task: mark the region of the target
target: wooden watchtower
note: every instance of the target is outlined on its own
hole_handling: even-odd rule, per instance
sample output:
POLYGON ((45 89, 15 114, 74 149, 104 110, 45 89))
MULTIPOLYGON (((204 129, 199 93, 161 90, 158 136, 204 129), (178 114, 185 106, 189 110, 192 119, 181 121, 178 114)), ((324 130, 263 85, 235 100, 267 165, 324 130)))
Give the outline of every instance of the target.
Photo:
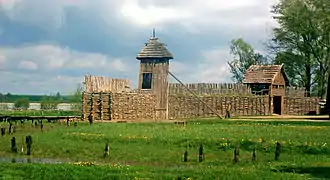
POLYGON ((269 100, 269 112, 277 114, 283 114, 284 110, 284 97, 286 93, 285 89, 289 84, 288 78, 283 68, 283 64, 281 65, 254 65, 250 66, 247 70, 244 78, 243 83, 248 85, 251 89, 254 94, 265 95, 269 95, 270 99, 269 100))
POLYGON ((138 89, 141 91, 148 91, 156 95, 156 102, 157 100, 156 109, 156 113, 157 119, 167 119, 168 109, 168 98, 167 94, 168 88, 168 78, 169 64, 169 60, 173 59, 173 55, 169 52, 163 43, 159 42, 158 38, 156 38, 155 34, 155 30, 153 30, 153 35, 148 41, 145 45, 135 59, 140 60, 140 65, 139 80, 138 89))

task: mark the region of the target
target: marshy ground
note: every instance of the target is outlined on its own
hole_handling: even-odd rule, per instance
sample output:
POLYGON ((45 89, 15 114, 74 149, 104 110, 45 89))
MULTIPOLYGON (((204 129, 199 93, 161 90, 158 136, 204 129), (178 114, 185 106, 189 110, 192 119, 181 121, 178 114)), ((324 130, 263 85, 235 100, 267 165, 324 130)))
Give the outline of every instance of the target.
POLYGON ((77 126, 66 127, 66 124, 44 122, 43 131, 30 122, 25 122, 23 126, 17 122, 15 134, 7 134, 9 123, 0 123, 0 127, 6 127, 6 135, 0 138, 0 179, 149 179, 256 179, 316 179, 330 178, 330 122, 290 122, 286 120, 276 121, 248 121, 202 120, 194 120, 185 125, 170 123, 95 123, 91 126, 84 122, 79 122, 77 126), (31 157, 26 155, 25 135, 31 135, 33 140, 31 157), (274 161, 275 145, 277 141, 281 143, 282 150, 279 161, 274 161), (198 163, 198 149, 201 142, 204 145, 205 162, 198 163), (240 148, 239 162, 235 164, 233 160, 233 150, 238 144, 240 148), (11 153, 11 139, 15 135, 19 153, 11 153), (108 157, 103 158, 105 144, 108 139, 110 149, 108 157), (253 147, 257 150, 257 159, 255 163, 251 161, 253 147), (188 162, 183 162, 183 155, 186 149, 188 153, 188 162), (23 145, 24 153, 20 150, 23 145))

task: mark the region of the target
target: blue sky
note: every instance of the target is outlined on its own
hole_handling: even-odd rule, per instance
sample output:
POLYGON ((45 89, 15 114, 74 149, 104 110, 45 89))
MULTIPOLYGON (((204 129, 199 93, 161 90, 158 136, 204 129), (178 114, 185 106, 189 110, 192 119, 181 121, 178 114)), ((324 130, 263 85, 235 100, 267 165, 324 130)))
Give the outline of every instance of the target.
POLYGON ((171 71, 186 83, 201 82, 230 82, 230 72, 226 62, 232 58, 229 53, 230 41, 235 38, 243 38, 259 51, 264 52, 263 43, 267 41, 272 28, 277 24, 271 19, 270 8, 278 0, 238 0, 234 1, 224 0, 166 0, 35 0, 0 0, 0 92, 7 92, 25 94, 47 94, 59 92, 63 94, 73 93, 78 83, 83 81, 84 74, 131 79, 132 88, 136 87, 139 64, 135 57, 145 43, 152 34, 152 28, 156 28, 156 34, 172 53, 175 57, 170 66, 171 71))

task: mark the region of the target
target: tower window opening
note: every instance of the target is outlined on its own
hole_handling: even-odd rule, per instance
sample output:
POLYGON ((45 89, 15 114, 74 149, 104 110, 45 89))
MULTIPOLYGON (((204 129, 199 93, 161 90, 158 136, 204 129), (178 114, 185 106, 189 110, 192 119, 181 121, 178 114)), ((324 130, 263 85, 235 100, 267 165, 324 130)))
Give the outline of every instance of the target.
POLYGON ((142 73, 142 89, 151 89, 152 81, 152 73, 142 73))

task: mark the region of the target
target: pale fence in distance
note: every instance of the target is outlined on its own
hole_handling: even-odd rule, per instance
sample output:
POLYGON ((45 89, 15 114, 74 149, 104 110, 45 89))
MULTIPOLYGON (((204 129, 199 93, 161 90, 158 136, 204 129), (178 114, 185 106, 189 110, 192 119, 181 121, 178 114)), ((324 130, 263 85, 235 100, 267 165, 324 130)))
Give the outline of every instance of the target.
MULTIPOLYGON (((215 94, 213 95, 220 94, 240 94, 244 95, 252 93, 250 88, 247 85, 235 83, 194 83, 190 84, 185 84, 188 88, 190 90, 196 94, 199 95, 210 95, 215 94)), ((169 83, 169 94, 190 94, 190 92, 182 85, 178 83, 169 83)))
POLYGON ((101 76, 97 76, 85 75, 85 91, 88 92, 125 92, 129 90, 130 88, 130 81, 127 79, 119 79, 109 78, 101 76))
MULTIPOLYGON (((188 88, 190 90, 196 94, 199 95, 214 95, 218 94, 235 95, 251 95, 252 91, 250 87, 247 86, 249 85, 237 83, 192 83, 190 84, 185 84, 188 88)), ((295 97, 304 97, 306 96, 306 92, 305 88, 301 87, 286 87, 286 96, 295 97)), ((178 83, 169 83, 169 94, 190 94, 190 92, 182 85, 178 83)))

